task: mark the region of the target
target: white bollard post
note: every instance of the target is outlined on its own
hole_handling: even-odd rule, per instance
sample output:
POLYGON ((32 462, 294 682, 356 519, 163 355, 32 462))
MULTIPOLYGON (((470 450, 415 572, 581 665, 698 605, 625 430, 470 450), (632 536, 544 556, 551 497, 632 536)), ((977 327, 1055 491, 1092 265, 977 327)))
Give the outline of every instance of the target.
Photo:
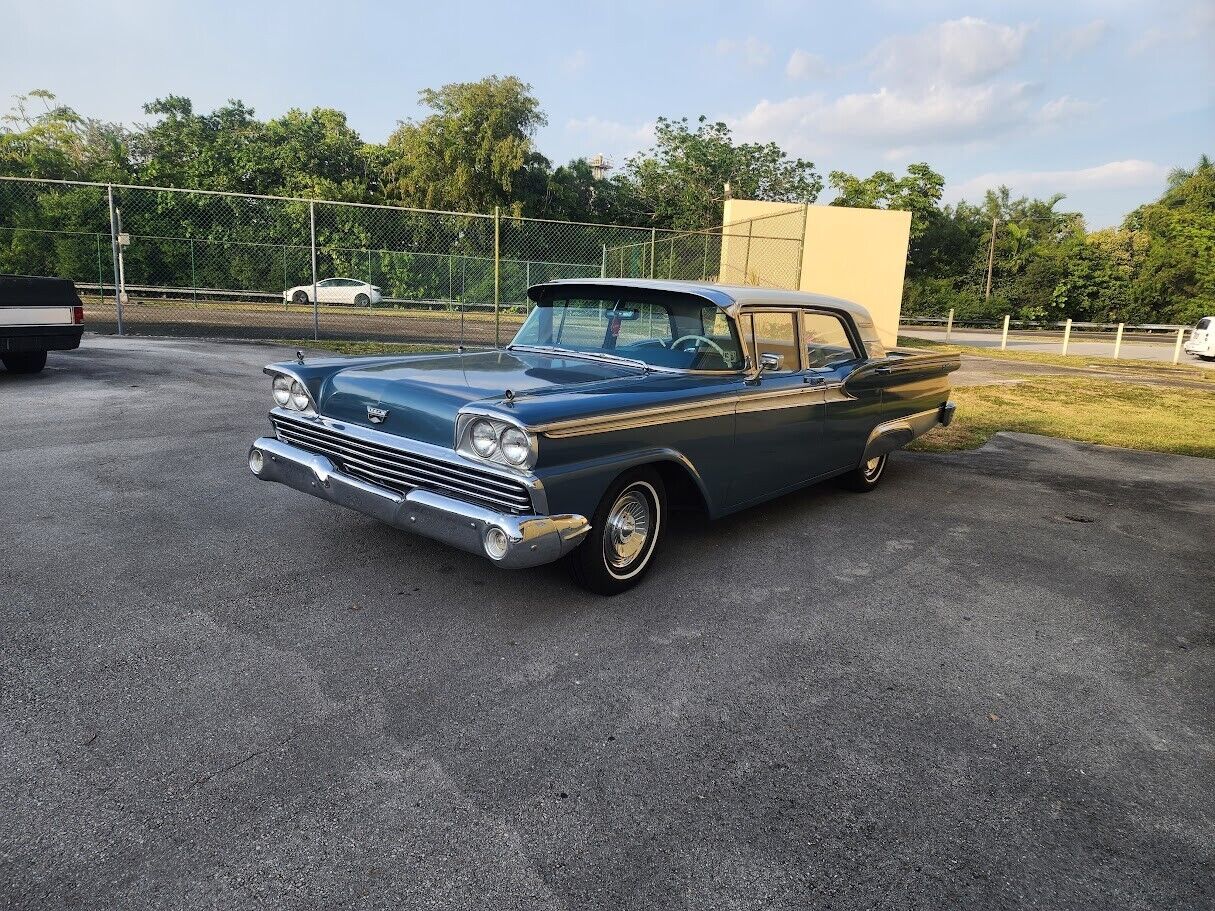
POLYGON ((1174 365, 1178 364, 1182 349, 1186 329, 1183 327, 1178 329, 1177 336, 1172 361, 1174 365))
POLYGON ((1124 327, 1124 323, 1118 323, 1116 337, 1113 355, 1113 359, 1118 359, 1120 355, 1120 350, 1122 342, 1124 327))
POLYGON ((1010 320, 1010 315, 1006 314, 1003 320, 1003 324, 1001 346, 1001 350, 1006 350, 1007 344, 1010 320))
POLYGON ((954 308, 951 308, 948 313, 945 340, 947 343, 950 341, 954 316, 954 308))
POLYGON ((1069 343, 1072 323, 1072 319, 1068 318, 1066 321, 1062 344, 1062 348, 1061 353, 1066 356, 1069 343))

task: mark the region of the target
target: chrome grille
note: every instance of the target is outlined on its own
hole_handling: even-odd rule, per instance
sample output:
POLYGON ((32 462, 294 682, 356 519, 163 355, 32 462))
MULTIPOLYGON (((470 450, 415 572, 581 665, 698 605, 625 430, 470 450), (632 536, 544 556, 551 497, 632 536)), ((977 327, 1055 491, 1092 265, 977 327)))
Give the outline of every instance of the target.
POLYGON ((369 441, 334 429, 318 422, 270 414, 279 440, 330 458, 341 470, 380 486, 400 492, 418 488, 448 495, 515 513, 532 512, 530 493, 523 483, 489 472, 369 441))

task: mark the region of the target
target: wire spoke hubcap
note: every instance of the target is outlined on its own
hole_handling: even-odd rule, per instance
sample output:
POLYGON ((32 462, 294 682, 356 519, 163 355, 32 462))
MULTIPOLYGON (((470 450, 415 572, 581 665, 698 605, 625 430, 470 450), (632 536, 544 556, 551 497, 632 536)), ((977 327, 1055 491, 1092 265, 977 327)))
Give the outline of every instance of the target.
POLYGON ((628 566, 643 552, 650 534, 651 514, 649 502, 643 494, 634 489, 624 493, 613 506, 607 519, 604 537, 604 557, 609 566, 618 570, 628 566))
POLYGON ((864 468, 864 475, 870 481, 880 474, 884 462, 884 458, 879 456, 871 459, 866 462, 864 468))

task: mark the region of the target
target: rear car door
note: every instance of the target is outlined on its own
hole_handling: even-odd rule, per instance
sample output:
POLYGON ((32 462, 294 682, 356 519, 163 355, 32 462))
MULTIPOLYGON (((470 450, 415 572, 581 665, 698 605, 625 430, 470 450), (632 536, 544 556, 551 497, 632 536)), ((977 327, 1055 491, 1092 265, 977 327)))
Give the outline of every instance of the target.
POLYGON ((865 365, 864 350, 846 318, 826 310, 808 309, 801 312, 802 343, 808 376, 822 388, 825 400, 825 421, 816 477, 859 465, 869 432, 881 420, 881 384, 860 384, 845 391, 844 385, 853 374, 865 365))

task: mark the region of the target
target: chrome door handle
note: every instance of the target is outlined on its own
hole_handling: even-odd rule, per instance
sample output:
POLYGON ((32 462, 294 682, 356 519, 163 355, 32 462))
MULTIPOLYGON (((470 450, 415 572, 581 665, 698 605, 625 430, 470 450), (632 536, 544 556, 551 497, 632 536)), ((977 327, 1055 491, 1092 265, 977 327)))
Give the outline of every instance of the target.
POLYGON ((892 373, 893 369, 890 365, 882 365, 875 368, 875 373, 883 375, 888 375, 892 373))

